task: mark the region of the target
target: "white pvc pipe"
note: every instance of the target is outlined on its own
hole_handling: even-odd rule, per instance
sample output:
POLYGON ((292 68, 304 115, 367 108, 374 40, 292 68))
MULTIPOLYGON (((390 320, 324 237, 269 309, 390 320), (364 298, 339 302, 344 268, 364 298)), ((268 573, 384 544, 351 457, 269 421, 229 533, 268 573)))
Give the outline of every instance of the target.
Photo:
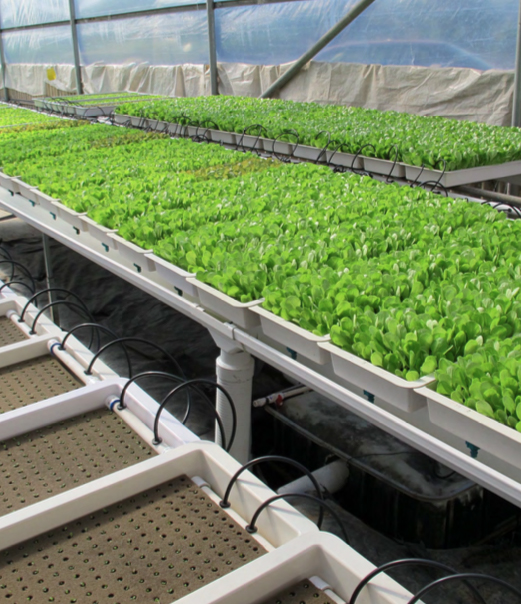
MULTIPOLYGON (((237 413, 237 423, 236 436, 230 454, 241 463, 245 463, 250 459, 251 439, 252 381, 254 370, 254 359, 249 353, 242 351, 230 353, 222 350, 216 364, 217 378, 218 383, 229 393, 235 405, 237 413)), ((222 392, 217 390, 217 411, 222 419, 228 441, 230 437, 232 428, 232 415, 229 402, 222 392)), ((216 431, 216 442, 221 443, 220 433, 217 426, 216 431)))
MULTIPOLYGON (((349 476, 349 472, 346 462, 337 460, 312 472, 312 474, 316 479, 320 486, 329 493, 336 493, 345 485, 349 476)), ((302 493, 314 493, 315 488, 308 476, 303 476, 279 488, 277 494, 302 493)))

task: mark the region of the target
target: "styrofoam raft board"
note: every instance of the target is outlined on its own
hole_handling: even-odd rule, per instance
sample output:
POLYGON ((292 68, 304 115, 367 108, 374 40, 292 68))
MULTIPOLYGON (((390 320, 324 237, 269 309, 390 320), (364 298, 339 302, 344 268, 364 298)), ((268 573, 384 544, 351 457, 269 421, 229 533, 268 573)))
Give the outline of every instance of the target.
MULTIPOLYGON (((222 498, 230 480, 240 468, 240 464, 218 446, 212 443, 191 443, 168 451, 163 454, 107 476, 63 494, 58 495, 0 518, 0 542, 5 549, 111 505, 182 475, 195 479, 200 486, 208 485, 218 501, 222 498)), ((281 546, 308 532, 318 532, 317 526, 285 502, 281 501, 274 504, 259 517, 257 534, 253 537, 258 540, 268 549, 281 546)), ((244 528, 260 505, 275 493, 246 470, 240 477, 232 490, 230 497, 231 509, 224 510, 244 528)))
POLYGON ((521 433, 510 427, 502 424, 444 396, 432 389, 433 384, 429 387, 424 387, 418 391, 427 401, 428 410, 430 421, 453 435, 480 448, 494 456, 516 467, 521 469, 521 433))
MULTIPOLYGON (((331 591, 343 601, 348 602, 354 590, 361 580, 376 568, 373 565, 340 539, 328 533, 308 533, 255 560, 189 595, 177 600, 177 604, 263 604, 298 582, 311 579, 320 589, 331 591)), ((357 600, 358 604, 403 604, 411 600, 412 594, 382 572, 360 594, 357 600)))
POLYGON ((424 377, 412 382, 403 379, 374 365, 367 361, 342 349, 331 343, 319 343, 319 346, 330 353, 335 374, 350 383, 363 389, 367 392, 403 411, 413 412, 426 405, 425 397, 417 390, 434 381, 434 377, 424 377))

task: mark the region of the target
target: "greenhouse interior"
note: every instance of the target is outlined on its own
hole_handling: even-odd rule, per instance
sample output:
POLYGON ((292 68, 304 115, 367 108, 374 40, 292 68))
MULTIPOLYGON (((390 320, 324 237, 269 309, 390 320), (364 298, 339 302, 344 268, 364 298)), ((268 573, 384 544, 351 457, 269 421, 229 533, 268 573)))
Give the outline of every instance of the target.
POLYGON ((16 604, 153 604, 504 604, 521 600, 521 2, 509 0, 0 0, 0 600, 16 604))

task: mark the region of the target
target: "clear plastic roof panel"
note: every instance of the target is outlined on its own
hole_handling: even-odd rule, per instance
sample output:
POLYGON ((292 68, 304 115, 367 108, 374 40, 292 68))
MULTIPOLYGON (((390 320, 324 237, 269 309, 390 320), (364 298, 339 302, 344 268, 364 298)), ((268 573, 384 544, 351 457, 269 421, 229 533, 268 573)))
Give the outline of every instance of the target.
POLYGON ((73 46, 70 25, 8 32, 3 33, 3 40, 6 63, 51 64, 74 64, 73 46))
POLYGON ((338 14, 343 15, 350 7, 355 5, 356 0, 305 0, 300 2, 292 2, 240 7, 221 8, 215 11, 217 55, 218 61, 269 65, 287 63, 295 60, 300 56, 338 21, 338 14))
MULTIPOLYGON (((510 70, 514 68, 519 4, 519 0, 379 0, 372 5, 322 51, 317 55, 316 60, 332 62, 346 62, 445 67, 460 67, 510 70)), ((354 6, 355 0, 306 0, 301 2, 225 8, 216 11, 218 61, 260 64, 279 64, 296 60, 354 6)))
POLYGON ((121 14, 160 8, 198 4, 205 5, 205 1, 189 0, 112 0, 108 3, 107 0, 75 0, 76 14, 78 19, 121 14))
POLYGON ((1 27, 5 28, 63 21, 70 19, 69 5, 68 0, 0 0, 1 27))
POLYGON ((200 10, 152 16, 117 19, 113 20, 79 24, 78 31, 81 65, 87 65, 98 62, 109 64, 119 64, 135 62, 148 62, 154 65, 175 65, 187 63, 202 64, 209 62, 208 33, 206 11, 200 10))

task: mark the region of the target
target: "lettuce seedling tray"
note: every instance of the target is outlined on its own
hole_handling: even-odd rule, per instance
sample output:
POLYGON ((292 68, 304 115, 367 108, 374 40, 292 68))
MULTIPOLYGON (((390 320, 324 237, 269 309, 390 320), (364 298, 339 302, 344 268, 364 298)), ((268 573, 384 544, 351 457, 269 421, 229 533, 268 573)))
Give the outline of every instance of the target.
POLYGON ((260 317, 251 310, 262 303, 263 299, 243 303, 238 301, 193 277, 194 278, 187 278, 187 282, 195 287, 202 307, 211 313, 228 320, 241 328, 248 330, 256 328, 260 325, 260 317))
POLYGON ((72 226, 78 233, 82 230, 83 226, 82 219, 86 216, 86 212, 82 213, 79 213, 66 206, 59 201, 55 201, 51 203, 55 208, 58 217, 68 224, 72 226))
POLYGON ((407 412, 413 412, 427 405, 424 396, 416 390, 434 382, 434 377, 426 376, 415 381, 408 381, 378 367, 365 360, 342 349, 331 343, 325 342, 317 345, 330 353, 334 371, 337 376, 401 410, 407 412))
MULTIPOLYGON (((296 602, 305 597, 305 602, 317 601, 334 603, 348 602, 359 583, 375 569, 373 565, 340 539, 328 533, 308 533, 240 568, 180 600, 178 604, 264 604, 274 602, 296 602), (301 597, 297 600, 294 595, 287 592, 298 592, 301 597)), ((387 575, 380 573, 362 591, 357 601, 361 604, 404 604, 412 598, 412 594, 387 575)))
POLYGON ((237 142, 237 135, 235 133, 217 130, 213 129, 209 129, 207 133, 210 137, 212 141, 221 143, 226 145, 230 145, 234 146, 237 142))
POLYGON ((11 190, 13 178, 4 173, 1 169, 0 172, 0 186, 8 190, 11 190))
POLYGON ((188 280, 195 277, 196 275, 178 267, 154 254, 152 253, 147 254, 149 261, 153 263, 158 275, 170 284, 176 289, 184 293, 193 298, 198 298, 198 288, 188 280))
POLYGON ((11 181, 12 191, 18 193, 24 197, 28 200, 34 203, 38 203, 38 193, 37 195, 38 188, 30 185, 18 178, 12 178, 11 181))
POLYGON ((53 214, 56 214, 56 208, 55 203, 60 201, 59 200, 42 192, 42 191, 38 189, 35 193, 37 200, 37 204, 41 206, 42 209, 47 211, 53 214))
POLYGON ((404 178, 406 175, 406 169, 404 164, 398 162, 396 163, 390 160, 386 160, 382 159, 363 156, 363 167, 366 172, 384 175, 394 178, 404 178))
POLYGON ((260 306, 254 306, 251 310, 260 317, 261 327, 265 336, 284 346, 290 350, 320 365, 326 364, 331 361, 329 352, 323 348, 319 347, 319 343, 324 343, 330 341, 330 336, 318 336, 289 321, 285 320, 260 306))
POLYGON ((521 469, 521 433, 516 430, 482 414, 466 406, 434 391, 435 383, 431 383, 428 387, 423 387, 418 391, 427 401, 428 411, 431 422, 460 439, 467 442, 516 467, 521 469))
POLYGON ((115 233, 109 233, 108 237, 112 239, 116 249, 122 257, 132 263, 136 270, 140 273, 143 271, 148 272, 154 272, 156 265, 150 257, 151 250, 146 250, 126 240, 115 233))
POLYGON ((81 216, 82 230, 87 231, 90 235, 101 243, 105 251, 107 252, 111 249, 116 250, 116 243, 112 236, 117 231, 114 229, 110 229, 99 224, 87 216, 81 216))
MULTIPOLYGON (((214 443, 190 443, 176 448, 106 477, 97 480, 89 485, 83 485, 68 493, 62 493, 51 498, 0 518, 0 541, 4 550, 15 544, 33 538, 86 515, 90 514, 182 476, 190 477, 216 504, 221 500, 232 477, 242 467, 229 455, 214 443)), ((259 516, 257 534, 250 536, 269 551, 293 540, 304 534, 319 531, 313 523, 285 502, 279 501, 259 516)), ((250 472, 244 471, 231 490, 229 501, 232 507, 221 511, 244 528, 262 503, 275 494, 250 472)))
POLYGON ((515 161, 506 163, 445 172, 438 170, 423 169, 417 166, 405 165, 406 174, 406 178, 412 181, 421 180, 422 182, 431 181, 437 182, 447 188, 485 181, 521 175, 521 161, 515 161))

